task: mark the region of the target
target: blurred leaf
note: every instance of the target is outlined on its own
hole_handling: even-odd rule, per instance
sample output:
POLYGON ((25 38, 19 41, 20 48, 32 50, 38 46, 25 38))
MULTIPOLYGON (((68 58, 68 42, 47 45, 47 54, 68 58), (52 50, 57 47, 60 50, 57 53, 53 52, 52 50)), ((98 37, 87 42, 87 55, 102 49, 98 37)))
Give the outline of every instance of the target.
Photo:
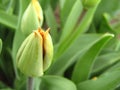
POLYGON ((43 79, 41 81, 40 90, 77 90, 75 84, 69 80, 62 77, 56 76, 44 76, 40 79, 43 79))
POLYGON ((103 55, 97 57, 97 58, 94 65, 93 70, 92 72, 95 73, 99 72, 104 69, 115 63, 120 60, 120 53, 118 52, 110 52, 112 53, 107 53, 103 55))
POLYGON ((4 11, 0 10, 0 23, 4 24, 5 25, 10 27, 11 28, 16 29, 17 27, 18 20, 17 16, 13 15, 10 15, 4 11))
POLYGON ((1 88, 0 90, 12 90, 14 89, 6 88, 1 88))
POLYGON ((108 68, 103 74, 106 73, 117 70, 120 70, 120 61, 119 61, 115 64, 111 66, 113 67, 108 68))
POLYGON ((117 0, 111 0, 109 3, 109 0, 101 0, 101 2, 99 6, 96 11, 94 20, 96 25, 100 25, 99 24, 102 19, 101 20, 103 13, 106 13, 104 12, 111 14, 118 9, 120 9, 120 2, 117 0))
POLYGON ((78 84, 78 90, 115 90, 115 89, 120 83, 120 70, 114 70, 116 71, 107 72, 99 77, 95 80, 94 79, 92 80, 88 80, 78 84))
POLYGON ((13 61, 15 72, 15 73, 18 78, 18 74, 16 66, 16 57, 17 51, 20 46, 22 42, 25 38, 25 37, 21 31, 20 27, 21 23, 21 18, 30 1, 31 0, 20 0, 20 6, 19 15, 17 27, 17 30, 16 30, 13 42, 13 47, 12 51, 13 61))
POLYGON ((75 31, 70 34, 68 35, 70 36, 68 36, 61 42, 60 43, 56 54, 55 55, 56 57, 60 57, 58 56, 62 55, 63 52, 67 49, 68 49, 68 47, 72 44, 74 40, 87 30, 89 25, 90 25, 91 22, 96 9, 99 3, 98 1, 98 3, 95 7, 90 9, 86 12, 85 11, 85 15, 82 20, 78 26, 75 31))
POLYGON ((2 40, 0 38, 0 52, 1 54, 2 46, 2 40))
POLYGON ((103 33, 107 32, 117 34, 115 32, 110 26, 106 19, 105 15, 103 15, 103 16, 100 26, 99 24, 99 29, 97 30, 101 33, 103 33))
POLYGON ((57 30, 58 26, 56 21, 55 18, 54 14, 50 5, 49 3, 47 7, 45 10, 44 10, 46 22, 49 28, 51 29, 50 32, 52 36, 53 42, 56 42, 58 37, 57 30))
POLYGON ((51 2, 50 1, 51 5, 51 6, 53 9, 54 10, 58 4, 59 0, 50 0, 51 2))
POLYGON ((61 11, 63 8, 66 0, 59 0, 61 11))
POLYGON ((6 11, 7 7, 8 9, 9 4, 11 1, 12 0, 0 0, 0 9, 5 10, 6 11))
POLYGON ((21 73, 20 78, 16 79, 15 79, 14 84, 15 88, 14 86, 15 90, 26 90, 27 78, 28 77, 26 77, 22 74, 21 73))
POLYGON ((75 62, 77 58, 81 56, 83 53, 84 52, 91 47, 97 42, 103 38, 104 36, 105 35, 97 34, 84 34, 80 36, 72 43, 72 45, 68 48, 69 49, 65 51, 59 58, 55 58, 55 55, 54 58, 55 60, 47 72, 47 74, 59 74, 59 75, 63 74, 66 69, 75 62))
POLYGON ((1 71, 0 75, 4 81, 5 80, 6 80, 8 85, 13 85, 14 75, 13 63, 12 62, 11 54, 10 50, 6 47, 5 46, 5 41, 4 43, 1 55, 0 56, 0 73, 1 71), (8 67, 9 67, 9 68, 8 69, 8 67))
POLYGON ((2 88, 6 88, 7 87, 1 80, 0 82, 0 90, 2 88))
POLYGON ((107 13, 104 13, 104 17, 108 26, 110 26, 108 27, 114 31, 112 32, 118 33, 119 35, 120 31, 120 26, 119 28, 120 24, 120 18, 119 20, 120 12, 120 11, 118 11, 113 14, 115 15, 111 15, 107 13))
POLYGON ((73 31, 78 20, 83 8, 80 0, 76 0, 76 1, 72 7, 72 8, 67 18, 64 26, 62 31, 61 40, 64 40, 70 33, 71 35, 72 30, 73 31))
POLYGON ((104 46, 113 36, 112 34, 106 34, 108 33, 104 34, 102 38, 93 45, 89 50, 85 52, 83 56, 81 57, 80 58, 76 64, 73 72, 72 79, 75 83, 78 83, 88 79, 90 75, 91 69, 93 65, 95 59, 104 46))
POLYGON ((61 14, 60 12, 61 20, 61 24, 63 28, 65 21, 66 23, 66 20, 68 17, 74 4, 76 0, 65 0, 64 3, 63 9, 62 7, 61 10, 61 14))

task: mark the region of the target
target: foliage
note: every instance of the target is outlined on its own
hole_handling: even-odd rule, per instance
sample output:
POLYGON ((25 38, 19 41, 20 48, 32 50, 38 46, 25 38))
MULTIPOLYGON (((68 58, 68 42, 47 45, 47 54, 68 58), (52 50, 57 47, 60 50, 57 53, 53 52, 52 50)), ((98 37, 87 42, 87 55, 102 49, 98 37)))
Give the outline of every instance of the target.
MULTIPOLYGON (((34 90, 119 90, 120 88, 120 54, 120 18, 119 20, 120 14, 120 0, 98 0, 95 6, 86 9, 80 0, 39 0, 40 3, 43 10, 44 16, 44 22, 42 27, 43 29, 50 28, 50 32, 54 45, 54 55, 52 64, 48 70, 46 71, 44 76, 35 79, 34 90)), ((16 66, 16 54, 21 44, 26 37, 21 31, 21 19, 23 14, 31 0, 19 0, 19 2, 16 0, 0 0, 0 58, 0 90, 26 90, 26 83, 27 77, 20 73, 16 66)), ((30 28, 33 26, 27 26, 30 28)))

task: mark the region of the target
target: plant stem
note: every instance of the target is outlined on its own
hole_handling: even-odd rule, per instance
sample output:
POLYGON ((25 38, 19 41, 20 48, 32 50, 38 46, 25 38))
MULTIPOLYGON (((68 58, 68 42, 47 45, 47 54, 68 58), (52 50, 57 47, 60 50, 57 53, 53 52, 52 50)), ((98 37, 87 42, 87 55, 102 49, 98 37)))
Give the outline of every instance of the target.
POLYGON ((28 77, 27 88, 27 90, 33 90, 34 86, 34 79, 32 77, 28 77))

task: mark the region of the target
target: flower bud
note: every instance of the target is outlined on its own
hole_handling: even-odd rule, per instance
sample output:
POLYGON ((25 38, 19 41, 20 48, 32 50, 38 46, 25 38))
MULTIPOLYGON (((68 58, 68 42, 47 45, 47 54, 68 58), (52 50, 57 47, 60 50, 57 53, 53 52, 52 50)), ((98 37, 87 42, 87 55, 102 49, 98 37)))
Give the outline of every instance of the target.
POLYGON ((82 0, 82 2, 83 6, 87 9, 95 6, 100 0, 82 0))
POLYGON ((35 31, 28 36, 23 42, 19 50, 18 49, 17 58, 17 65, 21 72, 28 76, 42 76, 44 71, 48 69, 51 63, 53 55, 53 46, 51 37, 49 33, 49 30, 45 31, 41 30, 43 29, 39 29, 35 31))
POLYGON ((23 33, 23 34, 28 35, 33 31, 31 30, 36 30, 37 28, 42 26, 43 20, 43 15, 42 8, 40 6, 39 2, 36 0, 32 0, 30 4, 28 6, 23 15, 21 22, 21 29, 23 33))

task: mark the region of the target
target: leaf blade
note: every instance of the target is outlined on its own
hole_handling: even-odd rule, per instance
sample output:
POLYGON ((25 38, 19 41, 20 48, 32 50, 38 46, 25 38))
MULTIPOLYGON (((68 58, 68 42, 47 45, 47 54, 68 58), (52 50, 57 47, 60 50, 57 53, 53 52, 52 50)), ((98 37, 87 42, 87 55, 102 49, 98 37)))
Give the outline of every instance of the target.
POLYGON ((44 76, 40 79, 42 79, 40 87, 40 90, 77 90, 75 84, 69 80, 65 78, 57 76, 44 76), (47 88, 46 86, 47 84, 47 88))
POLYGON ((78 83, 88 79, 90 74, 91 68, 93 65, 95 59, 101 50, 104 46, 113 36, 112 34, 104 34, 102 38, 100 39, 102 40, 100 40, 93 45, 86 53, 85 51, 85 54, 81 57, 80 58, 76 64, 74 70, 73 71, 72 80, 76 83, 78 83))

